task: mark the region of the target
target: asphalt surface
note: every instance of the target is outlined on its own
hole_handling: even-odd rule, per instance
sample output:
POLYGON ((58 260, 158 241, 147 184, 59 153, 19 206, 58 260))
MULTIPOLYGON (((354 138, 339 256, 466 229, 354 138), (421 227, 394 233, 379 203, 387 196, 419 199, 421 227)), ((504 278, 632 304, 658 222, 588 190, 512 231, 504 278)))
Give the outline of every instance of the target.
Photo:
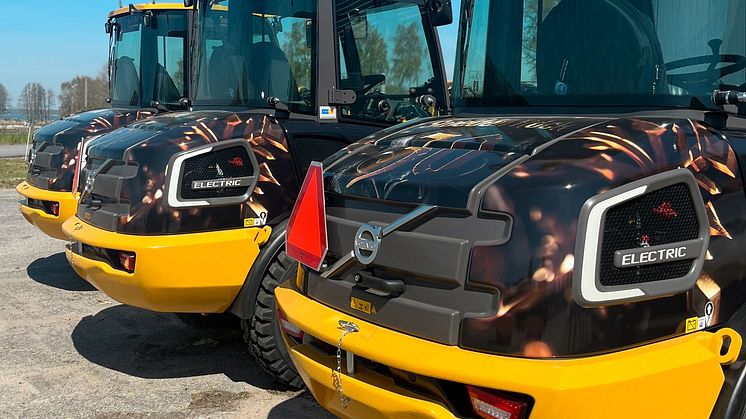
POLYGON ((23 219, 17 209, 15 191, 0 188, 0 225, 4 229, 0 239, 0 417, 86 417, 109 418, 163 417, 258 418, 319 418, 327 415, 306 392, 285 392, 253 362, 239 334, 233 331, 198 331, 183 324, 171 314, 155 313, 118 304, 78 277, 66 263, 62 242, 46 237, 23 219))
POLYGON ((14 144, 12 145, 0 145, 0 158, 20 157, 24 157, 26 149, 26 144, 14 144))

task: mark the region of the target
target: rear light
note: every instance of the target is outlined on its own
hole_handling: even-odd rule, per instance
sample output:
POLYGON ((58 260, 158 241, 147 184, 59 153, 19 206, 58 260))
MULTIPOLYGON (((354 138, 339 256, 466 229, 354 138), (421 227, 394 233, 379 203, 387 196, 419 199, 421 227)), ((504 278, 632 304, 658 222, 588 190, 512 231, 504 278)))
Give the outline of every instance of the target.
POLYGON ((299 340, 303 339, 304 332, 297 326, 290 322, 282 311, 278 309, 278 317, 280 325, 282 331, 288 335, 293 337, 299 340))
POLYGON ((55 216, 59 216, 59 203, 57 202, 51 202, 50 205, 50 210, 51 214, 55 216))
POLYGON ((133 273, 135 269, 136 256, 134 253, 130 252, 123 251, 119 251, 119 262, 122 269, 130 273, 133 273))
POLYGON ((496 394, 471 386, 467 386, 467 390, 474 410, 477 415, 483 418, 490 419, 520 419, 525 418, 528 411, 528 403, 523 401, 496 394))
POLYGON ((328 248, 324 193, 323 186, 323 169, 320 162, 312 162, 302 186, 288 223, 286 239, 286 249, 288 256, 317 271, 320 269, 328 248))

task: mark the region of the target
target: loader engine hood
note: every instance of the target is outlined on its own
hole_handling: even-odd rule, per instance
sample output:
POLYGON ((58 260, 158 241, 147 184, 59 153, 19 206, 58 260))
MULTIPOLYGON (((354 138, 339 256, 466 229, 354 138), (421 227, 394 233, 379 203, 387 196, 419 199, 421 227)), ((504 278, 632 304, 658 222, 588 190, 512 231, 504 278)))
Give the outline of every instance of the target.
POLYGON ((636 118, 442 118, 390 129, 351 145, 323 163, 329 251, 320 271, 309 270, 303 287, 309 296, 353 316, 432 341, 490 353, 540 358, 577 356, 609 352, 720 325, 729 320, 746 299, 746 260, 738 254, 746 242, 742 215, 746 209, 739 158, 729 143, 732 139, 696 120, 649 116, 636 118), (374 240, 369 232, 394 223, 403 226, 374 240), (352 253, 354 257, 349 264, 338 263, 352 253), (432 211, 420 211, 427 205, 436 206, 432 211))
POLYGON ((285 132, 276 119, 266 114, 246 112, 200 111, 164 114, 114 131, 97 139, 87 150, 85 167, 81 175, 80 187, 82 192, 78 213, 79 218, 104 229, 129 234, 151 235, 194 232, 258 226, 272 223, 274 218, 286 215, 292 207, 292 199, 298 188, 289 153, 285 132))
POLYGON ((106 109, 90 111, 72 115, 53 122, 36 130, 33 136, 29 169, 26 180, 35 187, 55 191, 72 191, 73 178, 77 167, 78 149, 81 143, 135 121, 152 116, 154 112, 146 110, 122 109, 106 109))

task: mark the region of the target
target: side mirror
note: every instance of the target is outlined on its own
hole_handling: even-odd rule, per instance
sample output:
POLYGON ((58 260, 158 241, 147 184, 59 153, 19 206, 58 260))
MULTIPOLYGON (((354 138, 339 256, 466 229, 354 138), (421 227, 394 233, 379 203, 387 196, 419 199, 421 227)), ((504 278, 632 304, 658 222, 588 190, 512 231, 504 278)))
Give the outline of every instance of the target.
POLYGON ((427 7, 431 22, 434 27, 437 27, 451 24, 453 21, 452 4, 452 0, 427 0, 427 7))
POLYGON ((195 0, 183 0, 184 7, 187 8, 193 7, 195 2, 193 1, 195 0))
POLYGON ((107 21, 105 24, 105 30, 106 34, 111 35, 113 30, 113 26, 111 21, 107 21))
POLYGON ((281 33, 283 30, 282 23, 279 18, 280 17, 274 17, 271 21, 271 23, 273 30, 275 34, 281 33))
POLYGON ((352 32, 355 39, 367 39, 368 27, 367 14, 357 9, 354 9, 347 14, 349 19, 352 32))
POLYGON ((151 28, 155 28, 156 26, 156 21, 154 13, 151 11, 147 11, 143 16, 143 25, 146 27, 151 28))

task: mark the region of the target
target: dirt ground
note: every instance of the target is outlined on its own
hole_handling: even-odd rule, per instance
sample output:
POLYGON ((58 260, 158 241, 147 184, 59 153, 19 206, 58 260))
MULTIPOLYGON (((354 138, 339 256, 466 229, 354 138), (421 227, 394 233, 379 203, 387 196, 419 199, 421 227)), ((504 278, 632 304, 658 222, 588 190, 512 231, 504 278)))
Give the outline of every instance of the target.
POLYGON ((62 242, 46 237, 24 221, 17 209, 15 191, 0 188, 0 225, 3 231, 0 237, 0 417, 96 417, 100 418, 145 417, 202 417, 219 418, 240 417, 315 418, 328 416, 306 392, 285 392, 252 361, 238 333, 227 331, 197 331, 183 324, 171 314, 155 313, 121 305, 96 290, 72 271, 65 260, 62 242))

